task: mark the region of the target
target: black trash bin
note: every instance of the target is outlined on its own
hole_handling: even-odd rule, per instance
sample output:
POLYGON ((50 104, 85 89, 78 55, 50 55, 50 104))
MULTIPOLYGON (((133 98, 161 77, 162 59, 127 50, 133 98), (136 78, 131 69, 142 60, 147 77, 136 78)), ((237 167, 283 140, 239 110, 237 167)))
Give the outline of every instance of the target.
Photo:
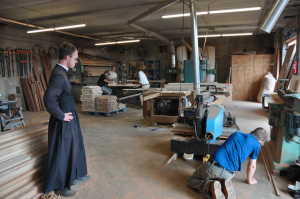
POLYGON ((295 183, 298 179, 299 181, 300 175, 300 166, 296 165, 289 165, 288 172, 287 174, 288 178, 289 181, 295 183))

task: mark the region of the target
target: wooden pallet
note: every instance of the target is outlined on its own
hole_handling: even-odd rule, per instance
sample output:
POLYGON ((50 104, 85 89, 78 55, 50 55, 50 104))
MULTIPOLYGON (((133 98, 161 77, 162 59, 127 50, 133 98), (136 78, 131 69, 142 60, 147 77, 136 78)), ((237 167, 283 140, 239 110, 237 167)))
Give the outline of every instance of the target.
POLYGON ((118 109, 113 111, 107 112, 90 111, 83 111, 85 116, 86 115, 92 114, 96 116, 99 115, 103 114, 103 115, 107 117, 111 116, 112 113, 114 113, 118 114, 120 110, 121 111, 126 112, 126 108, 121 108, 123 109, 118 109))

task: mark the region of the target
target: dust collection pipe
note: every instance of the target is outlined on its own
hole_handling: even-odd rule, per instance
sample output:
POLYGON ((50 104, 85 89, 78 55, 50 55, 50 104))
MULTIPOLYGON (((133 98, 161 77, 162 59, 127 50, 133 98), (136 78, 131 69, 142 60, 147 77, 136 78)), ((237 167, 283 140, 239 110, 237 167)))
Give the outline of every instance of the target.
POLYGON ((193 49, 192 53, 193 53, 193 69, 194 75, 194 97, 198 94, 200 94, 200 79, 199 62, 199 58, 198 39, 197 18, 196 11, 196 5, 195 0, 190 0, 190 11, 191 29, 192 48, 193 49))
POLYGON ((165 8, 170 5, 179 1, 180 0, 167 0, 159 4, 145 12, 132 19, 127 22, 128 25, 137 29, 145 33, 147 36, 156 38, 160 40, 168 43, 170 48, 171 56, 171 68, 175 68, 176 61, 175 58, 175 49, 173 41, 170 41, 170 39, 152 31, 150 31, 135 24, 134 23, 147 16, 164 8, 165 8))
POLYGON ((271 9, 268 13, 266 17, 262 23, 260 27, 260 29, 268 33, 270 33, 275 24, 289 1, 290 0, 276 0, 276 1, 273 5, 271 9))

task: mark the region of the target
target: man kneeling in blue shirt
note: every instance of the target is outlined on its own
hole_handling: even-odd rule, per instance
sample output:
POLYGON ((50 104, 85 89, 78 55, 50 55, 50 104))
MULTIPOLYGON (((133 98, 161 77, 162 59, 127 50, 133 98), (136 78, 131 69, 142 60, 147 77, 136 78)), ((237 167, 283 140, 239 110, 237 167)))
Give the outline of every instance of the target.
POLYGON ((236 194, 233 188, 231 180, 234 176, 236 171, 241 171, 242 164, 249 156, 250 158, 248 163, 247 174, 247 183, 251 185, 258 183, 253 176, 256 169, 256 162, 260 149, 261 144, 269 139, 269 134, 262 128, 257 128, 249 134, 247 134, 240 132, 236 132, 229 136, 227 140, 213 153, 209 160, 195 170, 191 177, 189 177, 188 182, 191 187, 197 189, 204 194, 212 194, 214 199, 236 199, 236 194))

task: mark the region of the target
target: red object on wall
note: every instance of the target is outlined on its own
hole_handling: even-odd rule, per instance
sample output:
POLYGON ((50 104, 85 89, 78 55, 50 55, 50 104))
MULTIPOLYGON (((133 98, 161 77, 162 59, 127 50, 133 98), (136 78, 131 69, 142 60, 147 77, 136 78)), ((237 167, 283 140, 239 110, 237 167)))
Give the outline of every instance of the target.
POLYGON ((293 73, 294 75, 297 74, 297 62, 295 60, 293 63, 293 73))

